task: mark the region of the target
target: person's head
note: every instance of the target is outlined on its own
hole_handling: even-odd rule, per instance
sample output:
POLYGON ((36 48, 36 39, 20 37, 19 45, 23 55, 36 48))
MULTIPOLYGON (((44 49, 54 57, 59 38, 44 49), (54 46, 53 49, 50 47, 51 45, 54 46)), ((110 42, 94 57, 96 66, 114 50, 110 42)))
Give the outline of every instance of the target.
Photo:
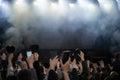
POLYGON ((33 52, 35 62, 36 61, 38 61, 39 57, 39 53, 37 52, 33 52))
POLYGON ((18 80, 33 80, 32 73, 31 74, 30 70, 26 69, 22 69, 24 70, 19 71, 18 75, 16 76, 18 76, 18 80))
POLYGON ((12 60, 14 58, 14 54, 12 53, 11 52, 8 56, 8 59, 12 60))
POLYGON ((6 49, 8 53, 14 53, 15 49, 15 47, 13 46, 7 46, 6 49))
POLYGON ((1 60, 6 60, 7 59, 7 55, 6 52, 1 52, 0 56, 1 60))
POLYGON ((23 57, 22 52, 19 52, 17 55, 17 59, 20 60, 22 60, 23 57))
MULTIPOLYGON (((77 64, 79 64, 79 63, 82 59, 83 57, 84 59, 84 54, 78 47, 74 52, 73 54, 75 59, 76 59, 77 64)), ((72 58, 72 60, 73 60, 73 59, 72 58)))
POLYGON ((1 56, 3 60, 6 60, 7 55, 4 53, 3 52, 1 56))

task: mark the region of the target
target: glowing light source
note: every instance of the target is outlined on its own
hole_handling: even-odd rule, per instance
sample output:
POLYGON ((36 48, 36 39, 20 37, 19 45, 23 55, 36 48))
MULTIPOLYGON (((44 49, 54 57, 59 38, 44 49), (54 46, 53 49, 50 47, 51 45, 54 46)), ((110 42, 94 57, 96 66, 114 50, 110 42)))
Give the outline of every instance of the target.
POLYGON ((115 12, 116 8, 115 10, 115 4, 114 0, 98 0, 100 4, 101 9, 105 12, 108 13, 112 12, 110 11, 115 12))
POLYGON ((35 0, 33 4, 35 7, 36 8, 39 10, 45 11, 48 7, 49 9, 48 4, 49 6, 49 1, 45 0, 35 0))
POLYGON ((59 4, 57 3, 53 3, 52 1, 51 6, 52 10, 56 11, 57 10, 59 9, 59 4))
POLYGON ((59 3, 60 15, 65 16, 67 14, 69 6, 68 8, 67 3, 65 0, 59 0, 59 2, 57 3, 59 3))
POLYGON ((112 9, 112 5, 110 4, 103 4, 103 6, 102 6, 106 11, 110 11, 112 9))
POLYGON ((8 3, 1 0, 0 1, 0 6, 4 13, 4 16, 8 17, 10 14, 10 4, 8 4, 8 3))
POLYGON ((93 4, 89 4, 88 7, 89 9, 94 10, 96 9, 96 6, 93 4))
POLYGON ((59 4, 60 8, 64 10, 65 11, 67 11, 67 2, 64 0, 59 0, 59 4))
POLYGON ((86 0, 78 0, 78 2, 77 2, 79 7, 81 11, 81 15, 83 18, 84 19, 87 21, 87 20, 90 21, 95 20, 99 15, 99 10, 98 6, 91 2, 92 1, 86 0), (90 19, 93 18, 92 20, 90 19))
POLYGON ((69 7, 72 9, 76 7, 74 6, 77 5, 73 3, 69 3, 69 7))
POLYGON ((89 11, 93 11, 97 10, 96 7, 97 6, 89 1, 85 0, 84 1, 82 0, 78 0, 78 4, 80 7, 80 8, 89 12, 89 11), (87 6, 86 7, 86 5, 87 5, 87 6))
POLYGON ((16 0, 14 3, 14 8, 18 11, 25 11, 27 7, 28 7, 26 2, 24 1, 26 0, 16 0))

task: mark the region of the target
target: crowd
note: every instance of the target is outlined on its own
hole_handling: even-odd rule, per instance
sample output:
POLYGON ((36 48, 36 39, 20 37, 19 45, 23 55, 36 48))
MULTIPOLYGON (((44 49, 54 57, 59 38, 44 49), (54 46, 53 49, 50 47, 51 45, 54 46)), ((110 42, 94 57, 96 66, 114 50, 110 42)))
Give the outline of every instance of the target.
POLYGON ((50 58, 49 61, 50 62, 44 63, 39 60, 40 54, 39 56, 39 51, 32 51, 32 55, 29 57, 24 57, 22 51, 19 51, 17 55, 15 55, 14 48, 10 50, 2 49, 1 48, 0 55, 0 80, 120 80, 120 54, 118 53, 113 61, 109 64, 105 64, 103 59, 95 62, 90 61, 92 60, 86 59, 85 60, 85 56, 84 52, 79 49, 76 49, 73 54, 71 51, 67 50, 62 52, 61 55, 57 56, 59 55, 54 56, 54 58, 50 58))

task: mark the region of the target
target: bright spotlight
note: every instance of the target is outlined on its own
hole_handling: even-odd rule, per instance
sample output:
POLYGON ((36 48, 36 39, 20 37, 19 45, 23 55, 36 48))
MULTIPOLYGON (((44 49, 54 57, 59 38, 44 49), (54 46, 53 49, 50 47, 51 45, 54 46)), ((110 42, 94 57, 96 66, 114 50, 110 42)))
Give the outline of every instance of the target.
POLYGON ((115 0, 97 0, 99 1, 101 10, 108 14, 114 14, 115 13, 116 15, 117 11, 117 5, 115 0))
POLYGON ((8 17, 10 14, 10 5, 7 3, 1 0, 0 1, 0 7, 3 11, 5 16, 8 17))
POLYGON ((36 8, 44 11, 45 10, 48 8, 48 4, 49 5, 47 0, 35 0, 33 4, 35 7, 36 8))
POLYGON ((69 6, 71 9, 75 8, 75 4, 73 3, 69 3, 69 6))
POLYGON ((96 8, 97 7, 93 4, 89 4, 88 7, 90 9, 95 10, 96 8))
POLYGON ((69 8, 68 3, 64 0, 59 0, 59 6, 61 15, 65 16, 67 13, 69 8))
POLYGON ((12 8, 16 11, 21 13, 22 12, 26 12, 28 9, 28 5, 26 1, 24 0, 16 0, 14 3, 13 7, 15 8, 12 8))
POLYGON ((105 11, 111 11, 112 7, 112 5, 110 4, 105 4, 101 7, 103 7, 105 11))
POLYGON ((68 3, 64 0, 59 0, 59 3, 60 7, 65 8, 66 8, 68 3))
POLYGON ((86 5, 86 1, 82 0, 78 0, 78 2, 76 3, 78 3, 80 7, 84 8, 86 5))
POLYGON ((59 7, 59 5, 60 4, 51 2, 51 9, 54 11, 58 11, 59 7))
POLYGON ((87 0, 78 0, 78 5, 81 6, 79 7, 83 9, 94 10, 96 8, 95 4, 94 4, 91 2, 87 0))
POLYGON ((19 5, 21 5, 22 8, 22 4, 25 4, 25 0, 16 0, 14 4, 19 5))
POLYGON ((98 6, 91 2, 87 0, 78 0, 78 5, 81 11, 81 15, 85 15, 81 17, 85 18, 83 19, 90 21, 94 20, 99 16, 99 12, 98 8, 99 10, 98 6), (92 17, 92 20, 91 19, 92 17))

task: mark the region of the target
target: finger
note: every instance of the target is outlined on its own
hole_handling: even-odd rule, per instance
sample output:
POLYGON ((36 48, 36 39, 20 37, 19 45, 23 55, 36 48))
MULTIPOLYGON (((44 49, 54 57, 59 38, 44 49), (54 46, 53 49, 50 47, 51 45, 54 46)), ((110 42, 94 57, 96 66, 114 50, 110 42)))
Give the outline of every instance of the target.
POLYGON ((58 57, 59 56, 55 56, 54 59, 57 59, 58 57))

